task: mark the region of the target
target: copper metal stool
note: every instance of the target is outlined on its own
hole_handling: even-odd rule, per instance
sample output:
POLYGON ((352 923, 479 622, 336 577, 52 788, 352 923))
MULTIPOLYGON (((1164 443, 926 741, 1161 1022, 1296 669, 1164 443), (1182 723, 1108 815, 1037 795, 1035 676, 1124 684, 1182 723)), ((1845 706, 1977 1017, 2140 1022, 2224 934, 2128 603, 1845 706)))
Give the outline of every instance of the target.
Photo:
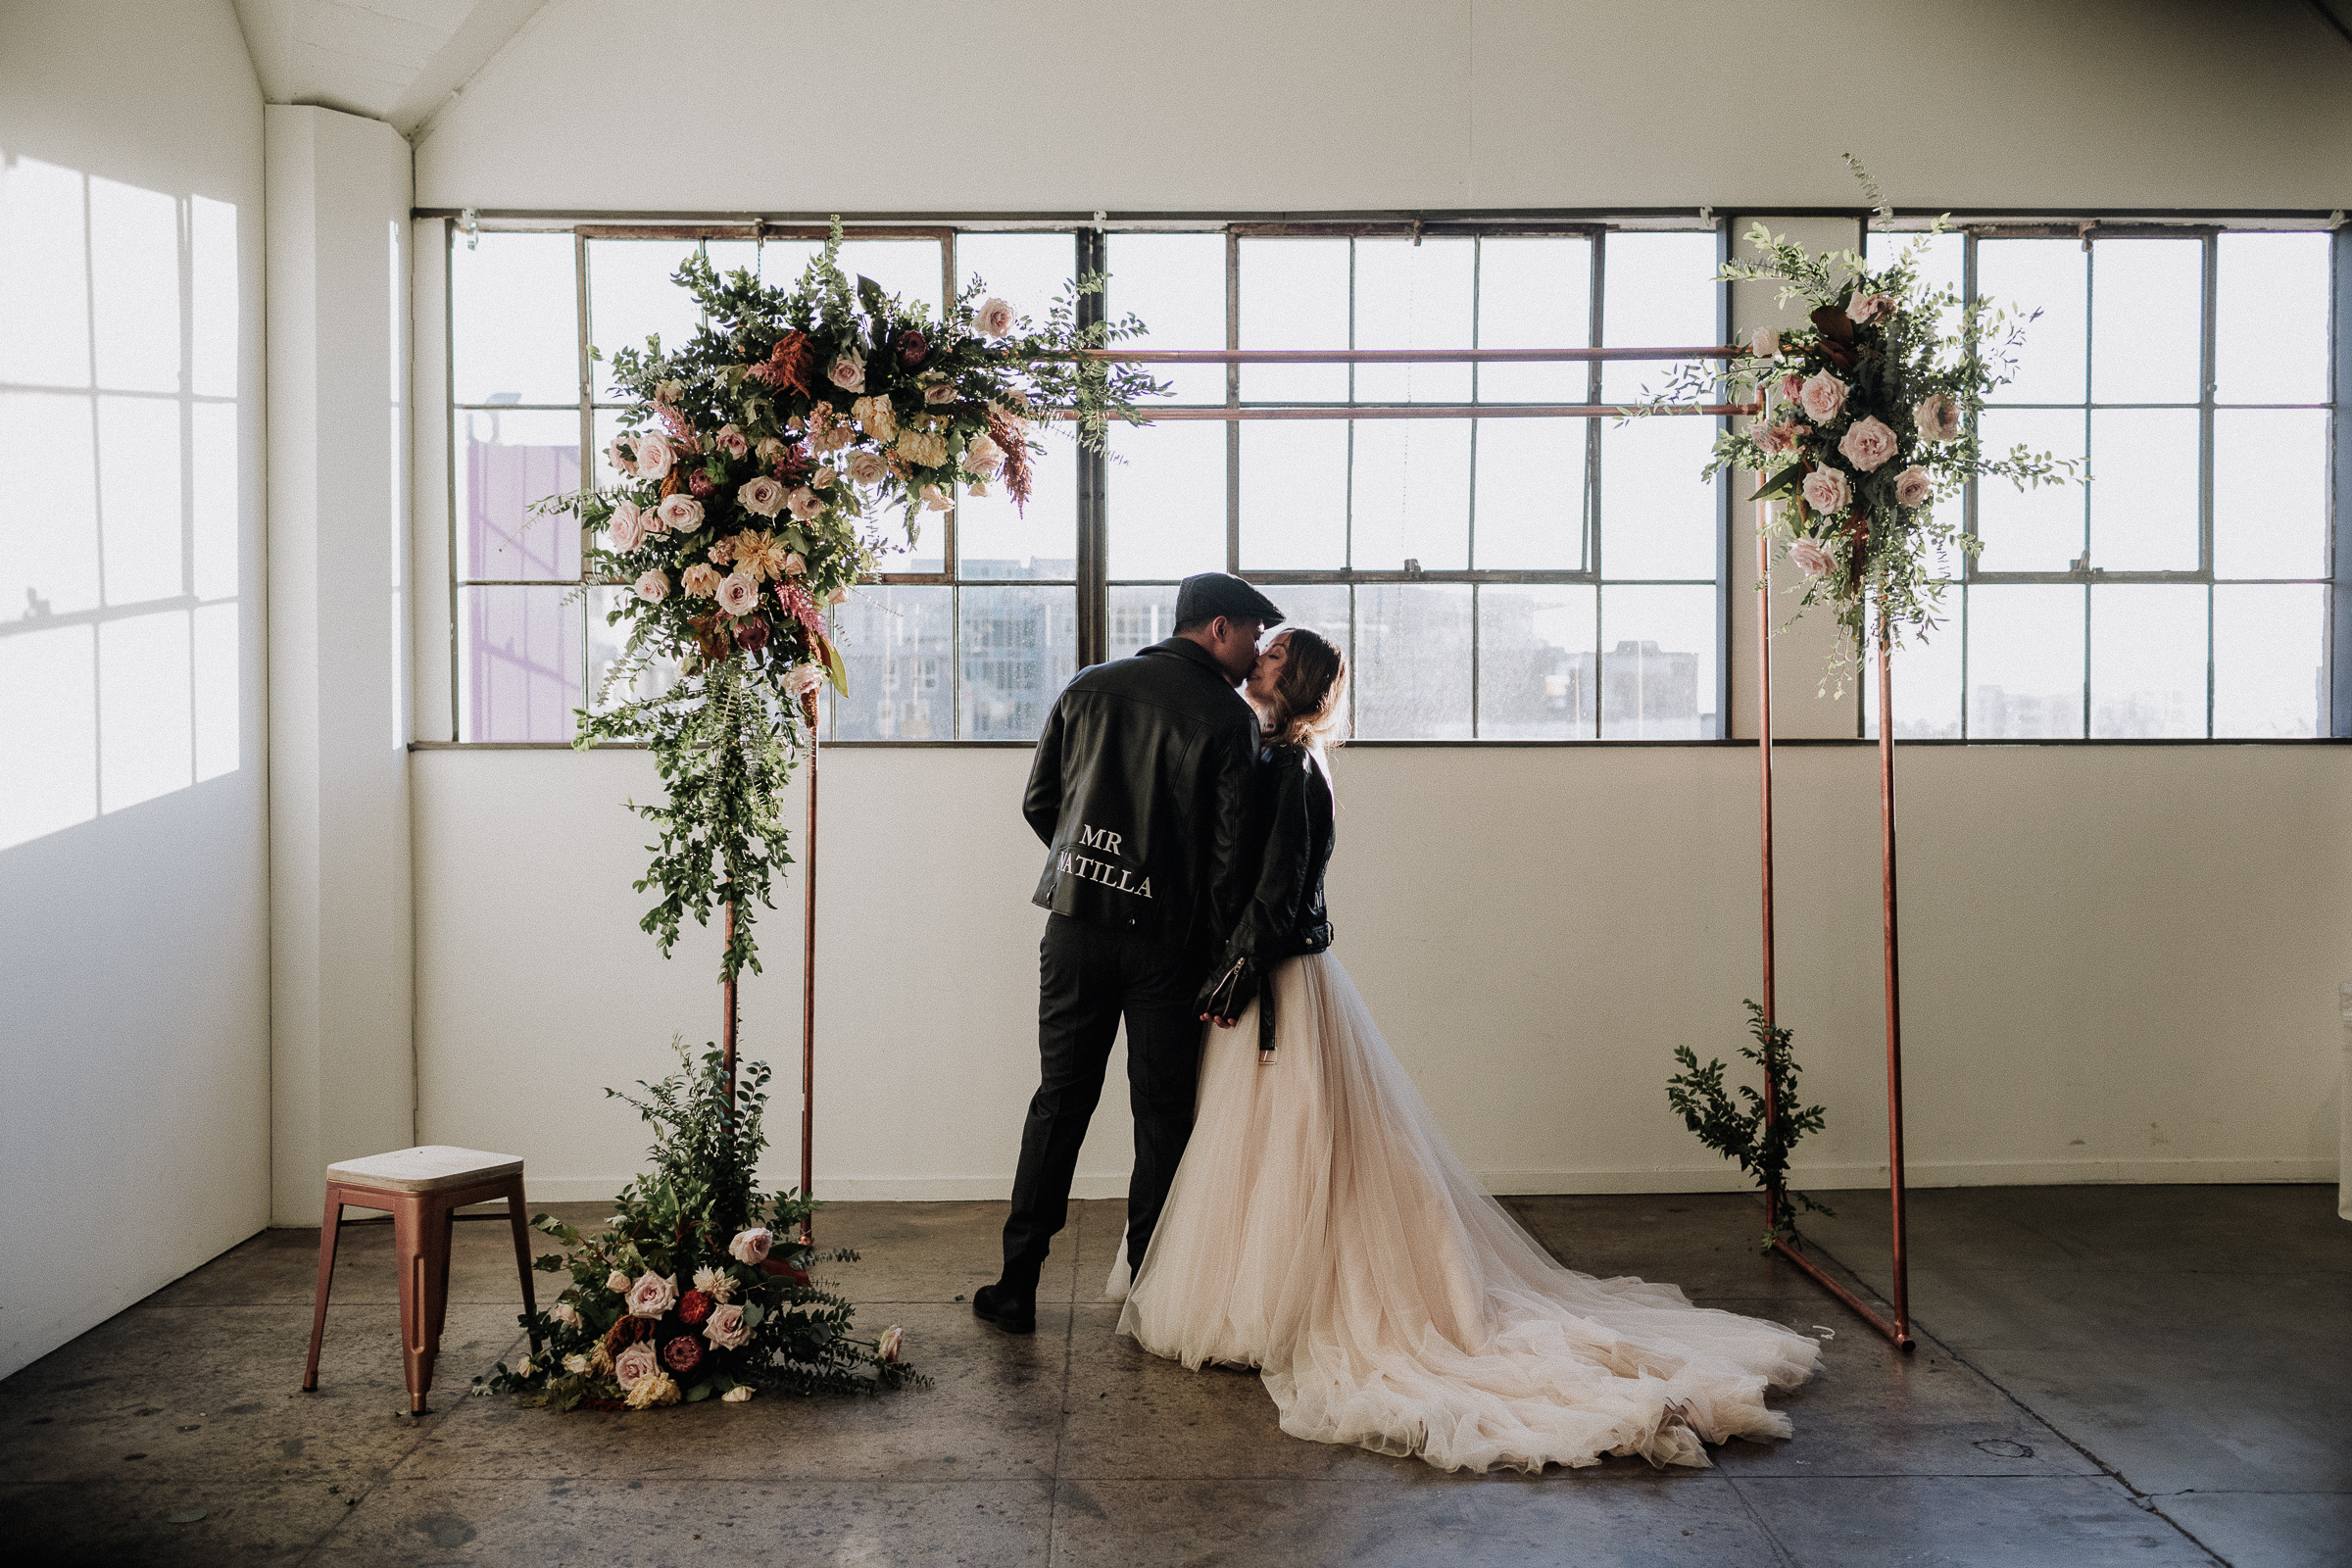
MULTIPOLYGON (((459 1207, 504 1198, 512 1228, 526 1316, 535 1312, 520 1157, 446 1146, 425 1146, 328 1166, 314 1319, 302 1390, 315 1392, 333 1267, 345 1205, 390 1210, 388 1220, 354 1220, 352 1224, 390 1223, 394 1228, 404 1363, 413 1414, 424 1414, 447 1306, 454 1219, 497 1219, 498 1214, 456 1216, 459 1207)), ((540 1344, 534 1331, 530 1348, 536 1356, 540 1344)))

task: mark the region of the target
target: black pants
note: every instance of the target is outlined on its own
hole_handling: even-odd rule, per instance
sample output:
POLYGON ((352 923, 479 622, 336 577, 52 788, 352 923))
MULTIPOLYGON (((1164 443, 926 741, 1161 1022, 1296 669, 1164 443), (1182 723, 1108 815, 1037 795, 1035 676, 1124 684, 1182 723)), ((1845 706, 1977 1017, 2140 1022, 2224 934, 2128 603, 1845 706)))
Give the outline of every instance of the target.
POLYGON ((1128 1201, 1128 1257, 1141 1263, 1192 1129, 1202 1038, 1196 1003, 1204 968, 1191 944, 1145 939, 1132 933, 1052 914, 1041 942, 1040 1029, 1041 1082, 1028 1109, 1004 1243, 1005 1282, 1033 1289, 1054 1235, 1064 1227, 1074 1167, 1104 1082, 1107 1060, 1123 1013, 1136 1155, 1128 1201))

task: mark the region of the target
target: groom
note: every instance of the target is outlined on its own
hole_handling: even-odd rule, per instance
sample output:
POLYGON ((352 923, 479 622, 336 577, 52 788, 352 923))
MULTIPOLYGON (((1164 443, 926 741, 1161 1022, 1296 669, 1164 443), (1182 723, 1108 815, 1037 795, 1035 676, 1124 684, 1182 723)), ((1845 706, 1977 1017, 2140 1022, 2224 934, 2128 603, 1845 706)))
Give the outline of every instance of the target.
POLYGON ((1121 1017, 1125 1016, 1136 1158, 1129 1191, 1126 1258, 1142 1260, 1192 1128, 1200 1047, 1200 992, 1212 956, 1246 905, 1254 870, 1243 863, 1248 786, 1257 748, 1255 716, 1236 690, 1255 662, 1258 639, 1282 612, 1242 578, 1213 572, 1185 579, 1178 590, 1174 636, 1132 657, 1083 670, 1058 697, 1037 750, 1023 813, 1051 852, 1033 902, 1052 910, 1041 945, 1040 1083, 1027 1113, 1004 1244, 1004 1277, 974 1295, 974 1314, 1012 1334, 1034 1331, 1037 1283, 1053 1238, 1064 1226, 1072 1177, 1121 1017))

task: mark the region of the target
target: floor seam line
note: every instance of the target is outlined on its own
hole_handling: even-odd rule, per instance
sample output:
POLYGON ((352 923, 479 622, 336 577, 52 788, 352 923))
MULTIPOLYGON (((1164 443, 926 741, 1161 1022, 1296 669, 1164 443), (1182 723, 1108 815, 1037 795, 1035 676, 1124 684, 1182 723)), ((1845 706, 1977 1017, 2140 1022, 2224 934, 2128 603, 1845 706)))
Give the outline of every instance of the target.
POLYGON ((1763 1535, 1783 1568, 1795 1568, 1795 1559, 1759 1512, 1735 1476, 1719 1471, 1723 1479, 1742 1505, 1743 1510, 1763 1535))

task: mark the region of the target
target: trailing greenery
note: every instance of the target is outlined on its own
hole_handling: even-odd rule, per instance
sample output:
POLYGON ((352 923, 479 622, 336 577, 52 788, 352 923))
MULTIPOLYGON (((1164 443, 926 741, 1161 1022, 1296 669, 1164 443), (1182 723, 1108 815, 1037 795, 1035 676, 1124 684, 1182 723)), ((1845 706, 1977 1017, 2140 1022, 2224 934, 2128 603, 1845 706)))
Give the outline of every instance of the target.
POLYGON ((1747 1085, 1737 1086, 1737 1102, 1724 1086, 1725 1062, 1712 1058, 1702 1067, 1689 1045, 1677 1046, 1674 1054, 1684 1070, 1668 1080, 1667 1101, 1704 1146, 1737 1162, 1769 1197, 1774 1220, 1760 1241, 1761 1250, 1796 1234, 1793 1219, 1797 1209, 1835 1215, 1828 1206, 1786 1187, 1788 1156, 1800 1138, 1825 1126, 1824 1107, 1799 1103, 1799 1070, 1790 1049, 1791 1031, 1767 1023, 1760 1004, 1747 1001, 1754 1045, 1741 1048, 1740 1055, 1761 1067, 1776 1114, 1767 1121, 1765 1093, 1747 1085))

